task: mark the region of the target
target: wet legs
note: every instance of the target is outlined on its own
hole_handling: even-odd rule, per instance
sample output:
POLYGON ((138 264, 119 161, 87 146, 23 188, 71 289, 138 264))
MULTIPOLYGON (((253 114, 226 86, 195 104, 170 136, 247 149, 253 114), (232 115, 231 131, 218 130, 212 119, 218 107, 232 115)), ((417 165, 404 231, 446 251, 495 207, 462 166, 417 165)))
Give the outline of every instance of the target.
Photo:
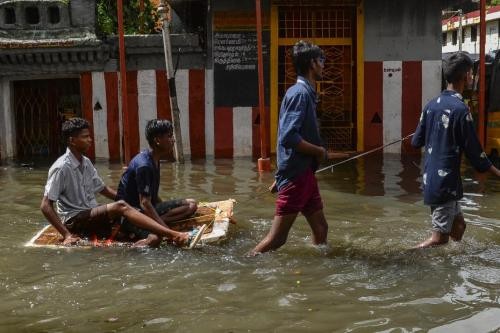
MULTIPOLYGON (((275 216, 271 229, 261 242, 248 254, 254 256, 258 254, 277 249, 286 243, 287 237, 290 230, 298 214, 291 214, 283 216, 275 216)), ((314 245, 326 244, 328 230, 328 226, 322 209, 306 216, 306 219, 312 230, 313 242, 314 245)))
POLYGON ((328 225, 322 209, 306 216, 307 221, 311 228, 313 235, 313 244, 315 245, 326 244, 327 242, 328 225))
POLYGON ((417 248, 424 248, 442 245, 448 243, 449 237, 454 241, 461 241, 466 228, 466 225, 462 214, 460 214, 455 217, 453 222, 452 229, 449 235, 447 234, 443 234, 437 231, 433 231, 431 237, 426 240, 418 245, 417 244, 417 248))
POLYGON ((460 214, 455 217, 450 235, 451 239, 454 241, 461 241, 462 238, 466 228, 466 225, 462 214, 460 214))
POLYGON ((291 227, 293 224, 297 216, 296 212, 295 214, 291 214, 282 216, 275 216, 270 230, 264 238, 248 255, 254 256, 268 251, 277 249, 286 243, 287 237, 291 227))
POLYGON ((126 203, 122 200, 115 202, 107 205, 108 216, 113 219, 119 216, 123 216, 130 222, 140 228, 148 230, 157 235, 162 237, 166 237, 178 245, 182 245, 188 241, 188 233, 178 232, 165 227, 160 224, 146 215, 138 211, 126 203))

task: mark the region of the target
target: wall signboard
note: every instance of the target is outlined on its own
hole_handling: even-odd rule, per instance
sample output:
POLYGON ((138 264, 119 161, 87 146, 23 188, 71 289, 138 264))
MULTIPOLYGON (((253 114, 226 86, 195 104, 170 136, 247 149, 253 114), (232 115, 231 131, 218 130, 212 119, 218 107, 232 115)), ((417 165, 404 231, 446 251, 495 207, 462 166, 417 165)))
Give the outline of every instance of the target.
MULTIPOLYGON (((257 36, 255 31, 242 31, 215 31, 213 46, 215 97, 215 106, 219 107, 230 106, 254 106, 258 105, 258 79, 257 36)), ((268 85, 269 61, 269 36, 268 32, 263 32, 263 50, 266 104, 268 104, 269 89, 268 85)))

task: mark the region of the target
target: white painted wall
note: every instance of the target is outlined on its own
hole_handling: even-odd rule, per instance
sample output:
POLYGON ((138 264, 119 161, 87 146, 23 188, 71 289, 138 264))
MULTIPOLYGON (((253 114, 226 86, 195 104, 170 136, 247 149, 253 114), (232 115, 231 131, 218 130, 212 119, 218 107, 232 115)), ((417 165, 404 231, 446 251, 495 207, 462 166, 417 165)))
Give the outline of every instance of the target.
POLYGON ((442 64, 441 59, 436 61, 422 61, 422 107, 424 107, 428 102, 439 94, 441 90, 442 64))
POLYGON ((0 78, 0 150, 2 159, 7 158, 12 158, 15 153, 15 128, 12 105, 12 93, 11 84, 10 80, 4 78, 0 78))
MULTIPOLYGON (((490 52, 494 50, 500 49, 499 26, 500 17, 499 19, 487 21, 486 30, 486 52, 490 52)), ((468 52, 472 54, 480 54, 480 40, 479 36, 480 32, 480 27, 476 23, 477 29, 477 36, 475 41, 472 40, 471 32, 472 30, 471 25, 463 26, 464 40, 462 44, 462 50, 468 52)), ((447 34, 447 38, 446 43, 442 48, 442 53, 455 52, 459 50, 459 42, 457 38, 457 43, 453 45, 452 30, 446 30, 442 32, 447 34)))
POLYGON ((182 69, 184 70, 178 70, 175 77, 176 86, 177 94, 177 100, 180 112, 180 118, 181 132, 183 147, 183 151, 185 156, 191 155, 190 143, 189 130, 189 70, 182 69))
POLYGON ((137 78, 138 94, 138 113, 139 123, 140 151, 149 148, 149 145, 145 136, 145 127, 148 121, 157 118, 156 78, 156 74, 155 70, 142 70, 138 72, 137 78))
POLYGON ((252 107, 233 107, 233 156, 237 157, 248 156, 252 156, 252 107))
MULTIPOLYGON (((385 61, 383 64, 383 141, 384 145, 397 140, 401 138, 402 134, 402 120, 401 116, 402 112, 402 61, 385 61)), ((384 149, 384 152, 389 153, 401 153, 401 143, 396 143, 384 149)))
POLYGON ((95 154, 96 158, 109 159, 108 137, 107 120, 107 106, 105 80, 103 72, 92 72, 92 96, 93 118, 93 126, 94 136, 95 154), (100 110, 95 110, 95 106, 97 102, 101 105, 102 109, 100 110))

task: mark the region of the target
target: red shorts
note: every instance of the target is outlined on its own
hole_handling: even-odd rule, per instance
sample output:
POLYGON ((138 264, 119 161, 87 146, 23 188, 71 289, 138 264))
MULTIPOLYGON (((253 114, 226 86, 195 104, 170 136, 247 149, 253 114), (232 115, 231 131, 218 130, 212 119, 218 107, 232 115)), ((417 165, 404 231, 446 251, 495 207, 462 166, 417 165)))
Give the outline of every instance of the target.
POLYGON ((278 196, 276 200, 276 206, 275 215, 280 216, 301 213, 305 216, 309 216, 319 210, 323 209, 323 205, 316 178, 312 170, 309 169, 291 180, 278 192, 278 196))

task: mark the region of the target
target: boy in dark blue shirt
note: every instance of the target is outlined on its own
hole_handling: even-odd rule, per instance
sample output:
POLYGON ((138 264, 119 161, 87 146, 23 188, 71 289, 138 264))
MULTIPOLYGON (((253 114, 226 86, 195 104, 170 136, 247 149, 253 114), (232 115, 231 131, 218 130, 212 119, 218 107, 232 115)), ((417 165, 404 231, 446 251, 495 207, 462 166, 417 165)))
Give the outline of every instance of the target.
POLYGON ((465 88, 469 87, 472 82, 472 61, 464 52, 458 52, 443 61, 443 73, 448 85, 446 90, 442 92, 440 96, 432 100, 424 107, 418 127, 412 140, 412 145, 416 148, 424 147, 425 155, 425 160, 423 177, 424 203, 431 207, 433 235, 416 247, 423 248, 447 243, 450 237, 455 241, 461 240, 466 227, 462 212, 458 201, 463 197, 463 190, 460 172, 462 153, 465 154, 475 169, 480 172, 489 171, 500 177, 500 171, 492 165, 480 144, 475 131, 472 115, 463 101, 462 94, 465 88))
MULTIPOLYGON (((194 214, 197 208, 197 202, 193 199, 181 199, 162 202, 158 195, 160 179, 160 159, 167 157, 172 150, 173 144, 173 130, 171 124, 168 120, 153 119, 148 122, 145 130, 147 140, 152 150, 146 150, 136 155, 129 164, 120 181, 117 192, 117 199, 122 199, 132 206, 140 210, 145 214, 163 226, 169 228, 165 223, 186 218, 194 214)), ((161 240, 158 236, 146 230, 137 227, 125 220, 123 226, 124 231, 133 236, 137 241, 136 245, 147 246, 157 246, 161 240)))
POLYGON ((312 230, 313 236, 313 243, 317 245, 326 243, 328 227, 323 211, 323 205, 316 179, 314 174, 320 162, 325 158, 342 157, 348 155, 342 154, 328 153, 321 140, 317 123, 316 109, 317 99, 315 87, 317 80, 321 80, 325 59, 322 51, 318 46, 302 41, 298 41, 293 48, 293 58, 294 66, 298 76, 296 84, 289 88, 282 102, 280 111, 277 150, 277 169, 275 185, 278 191, 278 195, 274 220, 271 229, 264 239, 251 251, 250 256, 280 248, 285 243, 290 229, 294 222, 299 212, 304 215, 312 230))

